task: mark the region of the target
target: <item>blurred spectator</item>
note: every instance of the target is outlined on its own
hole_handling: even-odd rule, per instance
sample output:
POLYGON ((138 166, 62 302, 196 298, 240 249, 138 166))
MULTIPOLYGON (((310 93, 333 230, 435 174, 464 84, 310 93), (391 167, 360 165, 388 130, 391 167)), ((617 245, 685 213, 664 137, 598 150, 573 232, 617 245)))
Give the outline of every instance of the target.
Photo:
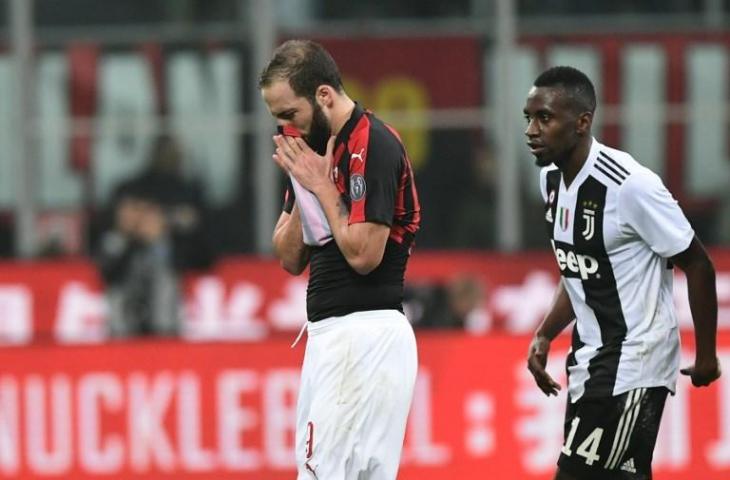
POLYGON ((403 305, 406 316, 413 326, 418 329, 446 328, 445 320, 448 315, 447 312, 446 290, 442 284, 428 283, 414 283, 406 282, 404 289, 404 294, 403 305))
POLYGON ((56 210, 42 212, 37 216, 35 232, 36 238, 36 257, 44 259, 56 259, 80 254, 83 246, 82 235, 83 215, 79 212, 56 210))
POLYGON ((193 269, 206 268, 213 262, 204 222, 206 217, 202 191, 199 184, 184 178, 182 171, 182 156, 177 143, 171 137, 163 136, 155 143, 147 168, 139 175, 119 185, 112 199, 109 226, 101 235, 95 257, 106 286, 109 305, 110 331, 113 336, 156 334, 171 335, 178 331, 181 310, 178 299, 178 280, 180 273, 193 269))
POLYGON ((447 286, 448 295, 449 315, 445 322, 451 326, 463 329, 470 333, 486 333, 492 328, 492 321, 489 313, 485 307, 485 296, 486 292, 483 284, 473 276, 464 274, 457 277, 450 281, 447 286))
POLYGON ((491 317, 486 307, 486 290, 481 281, 469 274, 461 274, 443 284, 407 284, 404 294, 404 307, 408 318, 414 326, 421 329, 459 329, 475 334, 481 334, 489 332, 493 327, 491 317))

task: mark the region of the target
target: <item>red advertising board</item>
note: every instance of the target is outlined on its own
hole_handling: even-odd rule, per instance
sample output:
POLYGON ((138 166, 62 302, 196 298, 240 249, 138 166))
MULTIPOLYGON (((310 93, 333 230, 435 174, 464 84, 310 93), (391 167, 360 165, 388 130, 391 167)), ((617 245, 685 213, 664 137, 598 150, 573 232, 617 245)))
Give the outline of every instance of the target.
MULTIPOLYGON (((251 257, 224 260, 205 275, 187 277, 184 282, 185 304, 182 326, 183 338, 196 341, 215 340, 255 341, 297 331, 306 320, 306 276, 294 277, 283 271, 274 260, 251 257)), ((101 284, 93 265, 86 261, 39 263, 0 263, 0 342, 7 344, 26 344, 33 341, 57 341, 67 343, 94 343, 106 340, 107 308, 101 284)), ((471 333, 480 334, 499 332, 518 334, 530 333, 547 312, 557 280, 555 261, 547 251, 506 255, 490 253, 443 253, 418 251, 410 261, 406 279, 408 289, 417 289, 422 286, 445 285, 459 279, 470 279, 483 290, 483 297, 475 307, 476 316, 484 320, 482 326, 471 333)), ((730 251, 716 250, 711 253, 716 264, 720 330, 730 330, 730 251)), ((690 331, 692 327, 684 277, 678 272, 675 278, 675 303, 681 328, 690 331)), ((413 321, 416 308, 406 302, 406 309, 413 321)))
MULTIPOLYGON (((37 346, 0 349, 0 473, 4 478, 33 479, 53 478, 176 479, 292 479, 294 467, 293 430, 299 366, 305 347, 290 348, 283 339, 244 344, 228 343, 134 342, 87 346, 37 346)), ((418 334, 420 370, 402 458, 401 480, 481 479, 512 480, 549 480, 562 442, 563 396, 547 398, 534 386, 526 370, 524 357, 529 337, 497 335, 477 338, 460 333, 418 334)), ((693 389, 685 378, 680 379, 677 395, 668 400, 655 454, 655 478, 662 480, 718 480, 730 477, 730 375, 709 388, 693 389)), ((553 350, 549 368, 560 381, 567 339, 563 336, 553 350)), ((721 362, 730 365, 730 334, 722 333, 719 340, 721 362)), ((685 337, 685 362, 693 357, 690 337, 685 337)))

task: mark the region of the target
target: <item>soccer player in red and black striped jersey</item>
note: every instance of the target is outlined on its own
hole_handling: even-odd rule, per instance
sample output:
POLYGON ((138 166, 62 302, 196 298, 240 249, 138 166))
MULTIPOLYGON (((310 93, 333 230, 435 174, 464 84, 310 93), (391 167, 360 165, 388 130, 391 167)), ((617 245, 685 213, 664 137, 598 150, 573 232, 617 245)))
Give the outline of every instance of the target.
POLYGON ((395 480, 417 371, 417 356, 414 332, 402 312, 404 272, 420 222, 420 208, 409 158, 397 133, 346 95, 335 60, 318 43, 294 39, 281 45, 259 78, 262 96, 282 132, 273 138, 277 148, 273 158, 290 177, 284 208, 273 234, 274 251, 287 271, 298 276, 309 264, 310 272, 307 296, 308 338, 297 408, 296 454, 299 479, 344 479, 395 480))

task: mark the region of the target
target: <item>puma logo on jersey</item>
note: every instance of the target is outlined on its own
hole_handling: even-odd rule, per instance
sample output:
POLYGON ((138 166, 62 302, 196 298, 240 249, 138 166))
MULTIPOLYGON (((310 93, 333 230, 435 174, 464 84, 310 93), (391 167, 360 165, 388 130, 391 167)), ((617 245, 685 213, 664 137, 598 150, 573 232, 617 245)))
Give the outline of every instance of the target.
POLYGON ((362 162, 364 162, 363 156, 362 155, 364 154, 365 148, 362 148, 359 153, 352 153, 350 157, 352 161, 352 159, 358 159, 362 162))
POLYGON ((577 254, 572 250, 562 248, 553 242, 553 246, 557 262, 563 276, 568 277, 578 277, 584 280, 591 278, 600 278, 600 275, 597 274, 599 266, 599 261, 589 255, 577 254))

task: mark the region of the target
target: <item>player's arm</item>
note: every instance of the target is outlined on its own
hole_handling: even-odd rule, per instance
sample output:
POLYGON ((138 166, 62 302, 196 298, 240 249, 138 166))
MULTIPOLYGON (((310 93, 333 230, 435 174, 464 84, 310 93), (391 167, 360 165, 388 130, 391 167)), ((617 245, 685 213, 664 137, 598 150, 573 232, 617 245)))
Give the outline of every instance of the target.
POLYGON ((547 358, 552 340, 558 335, 574 320, 575 316, 570 300, 564 285, 564 280, 561 278, 548 313, 536 331, 530 344, 528 354, 528 369, 533 376, 538 387, 547 395, 557 395, 561 387, 546 371, 547 358))
POLYGON ((376 268, 381 263, 390 231, 390 226, 371 222, 366 222, 349 224, 349 212, 333 182, 323 186, 315 193, 321 204, 331 228, 335 240, 340 250, 350 266, 359 274, 366 275, 376 268))
POLYGON ((707 386, 719 377, 721 373, 716 353, 717 307, 715 270, 711 260, 699 239, 695 236, 686 250, 670 258, 671 261, 682 269, 686 275, 689 301, 694 326, 696 349, 695 364, 680 371, 684 374, 691 376, 693 386, 707 386))
POLYGON ((701 243, 697 238, 678 204, 657 175, 643 171, 636 171, 622 184, 618 200, 618 211, 623 218, 623 229, 629 234, 635 231, 657 255, 669 259, 684 271, 687 277, 690 306, 695 327, 696 347, 696 362, 693 366, 683 369, 682 373, 692 376, 692 383, 697 386, 707 385, 719 377, 720 372, 716 354, 716 345, 717 304, 714 267, 701 243))
POLYGON ((290 213, 283 211, 280 216, 275 227, 272 240, 275 255, 279 260, 283 269, 294 275, 298 275, 302 273, 306 267, 309 261, 311 249, 304 244, 301 223, 297 205, 295 203, 290 213))
POLYGON ((285 170, 293 174, 302 185, 316 195, 324 211, 334 238, 340 250, 350 266, 359 274, 366 275, 376 268, 382 260, 390 230, 388 225, 372 222, 349 223, 348 211, 332 179, 331 170, 335 137, 330 138, 325 156, 319 156, 300 138, 279 136, 274 137, 277 148, 274 158, 285 170))

